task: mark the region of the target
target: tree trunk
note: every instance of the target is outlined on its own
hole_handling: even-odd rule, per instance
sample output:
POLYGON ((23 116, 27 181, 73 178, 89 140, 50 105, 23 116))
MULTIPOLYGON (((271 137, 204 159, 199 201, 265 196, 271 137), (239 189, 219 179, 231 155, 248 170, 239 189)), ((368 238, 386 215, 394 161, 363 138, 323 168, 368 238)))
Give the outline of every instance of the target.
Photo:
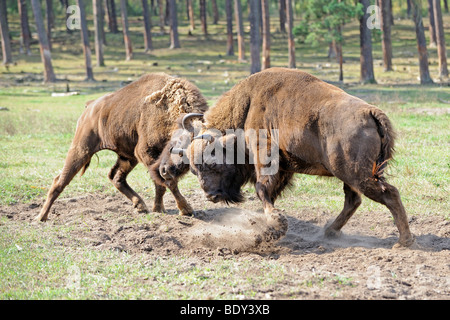
MULTIPOLYGON (((358 1, 362 4, 364 13, 360 20, 360 52, 361 50, 360 59, 360 83, 376 83, 374 75, 373 66, 372 48, 371 31, 367 25, 367 21, 369 17, 367 10, 370 4, 370 0, 362 0, 358 1)), ((387 16, 389 21, 391 19, 387 16)))
POLYGON ((444 0, 444 4, 445 12, 448 13, 449 12, 448 1, 449 0, 444 0))
POLYGON ((2 48, 3 64, 6 65, 12 63, 11 45, 10 40, 8 23, 7 18, 6 3, 2 3, 1 5, 0 3, 0 30, 2 42, 2 48))
POLYGON ((164 18, 164 22, 165 26, 169 26, 170 28, 170 0, 166 0, 166 6, 165 6, 166 8, 164 18))
POLYGON ((213 14, 213 24, 216 25, 218 24, 219 17, 219 13, 217 4, 216 0, 211 0, 212 4, 213 14))
POLYGON ((232 56, 234 55, 233 36, 233 26, 232 22, 233 18, 232 5, 232 0, 226 0, 226 12, 227 32, 227 46, 226 55, 228 56, 232 56))
POLYGON ((245 50, 244 33, 243 24, 242 13, 241 0, 234 0, 234 6, 236 25, 237 32, 238 48, 238 60, 240 61, 244 61, 245 59, 245 50))
POLYGON ((107 46, 106 38, 106 34, 104 29, 105 25, 105 21, 106 5, 106 1, 102 0, 100 0, 100 13, 101 17, 100 21, 101 23, 100 27, 102 40, 102 44, 103 46, 107 46))
POLYGON ((35 17, 36 27, 39 39, 41 59, 44 65, 44 82, 48 83, 49 82, 55 82, 56 78, 53 69, 51 59, 51 54, 49 46, 46 32, 43 19, 39 0, 31 0, 32 7, 33 13, 35 17))
POLYGON ((381 15, 380 24, 382 32, 382 47, 383 55, 384 71, 392 71, 392 54, 391 33, 391 26, 389 16, 390 18, 390 12, 391 8, 389 3, 393 0, 380 0, 381 11, 381 15))
POLYGON ((127 0, 122 0, 120 1, 121 5, 121 9, 122 25, 126 55, 126 59, 127 61, 131 60, 133 56, 131 39, 130 39, 128 27, 128 23, 127 8, 126 9, 127 4, 127 0))
POLYGON ((328 52, 327 58, 329 59, 338 57, 337 56, 336 47, 336 42, 337 41, 333 40, 331 42, 330 40, 328 52))
POLYGON ((206 37, 208 35, 207 28, 206 8, 206 1, 204 0, 200 0, 200 14, 202 29, 202 31, 206 37))
POLYGON ((163 0, 158 0, 159 16, 159 21, 160 33, 163 34, 165 33, 165 19, 164 8, 164 4, 163 0))
POLYGON ((433 4, 433 0, 428 0, 429 19, 430 21, 429 27, 430 39, 429 46, 432 47, 436 47, 437 42, 436 37, 436 33, 435 18, 433 4))
POLYGON ((262 70, 270 68, 270 51, 271 47, 270 38, 270 19, 269 4, 269 0, 262 0, 262 22, 263 26, 262 31, 262 70))
POLYGON ((144 36, 145 48, 145 52, 149 52, 153 49, 152 45, 151 26, 151 14, 149 14, 149 11, 148 0, 142 0, 143 13, 144 23, 144 36))
POLYGON ((258 0, 249 0, 250 12, 249 18, 250 26, 250 43, 251 65, 251 74, 257 73, 257 72, 261 71, 260 48, 261 39, 260 35, 259 16, 259 11, 258 0))
POLYGON ((103 39, 102 35, 103 31, 102 26, 102 22, 103 18, 102 13, 102 0, 93 0, 93 14, 94 18, 95 38, 95 44, 96 60, 97 66, 105 66, 103 52, 103 39))
POLYGON ((407 14, 408 18, 411 18, 411 0, 407 0, 407 14))
POLYGON ((191 35, 195 28, 195 21, 193 5, 193 0, 187 0, 188 12, 189 20, 190 24, 189 29, 189 35, 191 35))
POLYGON ((178 28, 177 11, 176 0, 169 0, 170 8, 169 13, 170 11, 170 19, 171 23, 170 28, 170 37, 171 43, 170 48, 173 49, 180 48, 180 45, 178 33, 178 28))
POLYGON ((422 6, 421 0, 411 0, 411 8, 413 20, 415 24, 415 29, 417 42, 417 46, 419 55, 420 75, 420 83, 425 84, 434 83, 430 76, 429 72, 428 61, 428 56, 425 37, 421 11, 422 6))
POLYGON ((437 47, 439 62, 439 77, 442 79, 448 77, 449 73, 448 74, 447 60, 445 44, 445 38, 443 25, 442 12, 441 7, 440 0, 433 0, 434 17, 435 15, 436 33, 437 47))
POLYGON ((108 23, 109 30, 110 32, 115 34, 119 32, 118 29, 118 27, 116 15, 115 3, 114 0, 105 0, 106 2, 107 7, 108 23))
POLYGON ((83 51, 85 59, 86 74, 86 78, 85 81, 92 81, 94 80, 92 67, 91 60, 91 49, 90 51, 88 32, 87 26, 85 9, 83 0, 77 0, 77 4, 79 8, 80 15, 81 37, 83 47, 83 51))
POLYGON ((394 26, 394 20, 393 9, 393 5, 392 1, 394 1, 392 0, 390 1, 389 2, 389 12, 390 22, 391 26, 394 26))
POLYGON ((286 2, 286 17, 288 25, 288 53, 289 57, 288 60, 288 64, 289 68, 296 68, 295 53, 295 43, 293 33, 293 15, 292 0, 285 0, 286 2))
POLYGON ((52 24, 53 5, 52 0, 46 0, 46 12, 47 30, 47 35, 50 51, 52 48, 52 40, 51 31, 53 23, 52 24))
POLYGON ((70 34, 72 33, 72 29, 67 25, 67 22, 71 14, 70 12, 67 12, 69 5, 69 1, 67 0, 61 0, 61 2, 64 8, 66 15, 66 30, 68 34, 70 34))
MULTIPOLYGON (((343 56, 342 43, 340 42, 336 42, 336 52, 337 58, 339 65, 339 81, 342 82, 343 82, 344 79, 343 74, 343 56)), ((338 32, 340 35, 341 31, 341 27, 338 27, 338 32)))
POLYGON ((30 47, 30 43, 31 35, 29 27, 29 25, 27 7, 26 0, 18 0, 18 8, 21 24, 21 43, 20 52, 29 55, 31 54, 30 47))
POLYGON ((284 34, 285 32, 286 34, 286 1, 284 0, 279 0, 279 12, 280 28, 280 32, 284 34))

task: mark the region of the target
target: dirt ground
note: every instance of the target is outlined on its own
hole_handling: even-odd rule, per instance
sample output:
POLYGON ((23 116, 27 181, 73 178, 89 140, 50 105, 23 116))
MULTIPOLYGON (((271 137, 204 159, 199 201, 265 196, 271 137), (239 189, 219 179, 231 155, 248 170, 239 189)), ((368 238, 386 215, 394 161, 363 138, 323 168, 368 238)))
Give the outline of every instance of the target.
MULTIPOLYGON (((398 233, 388 212, 356 213, 343 229, 344 234, 337 240, 328 240, 323 237, 324 226, 335 218, 339 212, 324 212, 298 211, 282 208, 288 222, 287 235, 276 241, 265 241, 264 234, 267 230, 260 202, 253 194, 246 194, 247 200, 243 205, 231 207, 207 202, 201 189, 191 191, 188 200, 197 211, 195 217, 179 217, 172 195, 166 193, 165 200, 166 214, 151 213, 148 219, 137 219, 129 201, 119 193, 112 196, 93 194, 72 198, 60 198, 55 202, 47 223, 56 226, 72 226, 71 238, 60 238, 63 245, 76 246, 79 239, 84 239, 93 250, 113 250, 126 251, 129 255, 168 256, 186 256, 200 263, 214 263, 215 259, 253 260, 256 267, 261 260, 270 260, 283 265, 286 271, 285 280, 280 281, 271 288, 256 293, 255 299, 329 299, 334 297, 341 299, 450 299, 450 221, 435 215, 430 215, 410 218, 410 226, 417 239, 417 249, 391 249, 397 240, 398 233), (349 281, 352 285, 342 285, 341 281, 349 281)), ((19 223, 30 223, 38 213, 43 203, 31 203, 0 207, 0 215, 19 223)), ((151 207, 153 199, 146 198, 147 205, 151 207)))

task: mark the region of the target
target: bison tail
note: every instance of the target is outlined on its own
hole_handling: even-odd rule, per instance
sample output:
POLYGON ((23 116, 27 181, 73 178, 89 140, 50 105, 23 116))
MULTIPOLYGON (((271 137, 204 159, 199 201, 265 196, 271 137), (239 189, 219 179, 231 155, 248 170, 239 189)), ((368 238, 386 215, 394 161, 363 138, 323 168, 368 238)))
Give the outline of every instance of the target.
POLYGON ((387 116, 378 108, 374 108, 370 110, 370 115, 374 120, 377 127, 378 133, 381 139, 381 145, 380 152, 375 163, 374 162, 372 172, 373 178, 377 181, 384 181, 383 173, 387 165, 387 163, 393 159, 394 151, 394 142, 396 135, 391 123, 387 116))

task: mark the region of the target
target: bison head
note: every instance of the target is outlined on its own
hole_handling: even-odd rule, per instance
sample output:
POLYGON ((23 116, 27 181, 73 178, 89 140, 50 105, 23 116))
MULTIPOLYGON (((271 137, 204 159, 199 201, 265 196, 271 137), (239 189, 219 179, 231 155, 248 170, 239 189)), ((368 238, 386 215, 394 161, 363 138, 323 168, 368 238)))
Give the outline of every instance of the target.
POLYGON ((193 119, 203 118, 203 114, 199 113, 189 113, 181 116, 177 122, 177 128, 172 133, 171 140, 166 145, 156 163, 152 165, 152 168, 150 173, 153 179, 162 185, 166 185, 176 181, 183 175, 189 171, 189 161, 186 155, 185 150, 190 143, 195 132, 200 130, 202 122, 198 123, 193 119))
POLYGON ((221 132, 210 129, 205 131, 200 135, 195 137, 186 152, 189 156, 191 172, 197 176, 201 186, 209 200, 215 203, 222 201, 227 203, 235 203, 242 202, 244 198, 241 193, 240 188, 251 178, 252 170, 245 160, 245 150, 239 147, 243 144, 237 143, 239 138, 235 133, 230 133, 222 136, 221 132))

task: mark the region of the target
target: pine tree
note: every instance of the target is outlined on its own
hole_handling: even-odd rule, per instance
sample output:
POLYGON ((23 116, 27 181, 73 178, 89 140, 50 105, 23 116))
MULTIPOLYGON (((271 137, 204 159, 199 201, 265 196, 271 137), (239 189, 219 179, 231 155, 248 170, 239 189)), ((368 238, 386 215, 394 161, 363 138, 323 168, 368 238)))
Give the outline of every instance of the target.
POLYGON ((412 18, 414 22, 419 56, 420 80, 420 84, 428 84, 433 83, 429 72, 428 61, 428 54, 427 50, 422 17, 421 11, 422 5, 422 0, 410 0, 411 4, 412 18))
POLYGON ((44 65, 44 82, 55 82, 56 78, 54 72, 51 59, 51 54, 45 29, 39 0, 31 0, 32 8, 35 19, 38 36, 40 45, 40 49, 41 59, 44 65))
POLYGON ((6 4, 5 2, 0 4, 0 28, 1 38, 2 48, 3 64, 6 65, 12 63, 11 45, 10 40, 9 29, 8 25, 6 8, 6 4))
POLYGON ((120 1, 121 7, 122 27, 123 31, 124 41, 125 44, 126 58, 127 61, 131 60, 133 56, 132 45, 131 39, 129 33, 128 25, 127 4, 127 0, 122 0, 120 1))

